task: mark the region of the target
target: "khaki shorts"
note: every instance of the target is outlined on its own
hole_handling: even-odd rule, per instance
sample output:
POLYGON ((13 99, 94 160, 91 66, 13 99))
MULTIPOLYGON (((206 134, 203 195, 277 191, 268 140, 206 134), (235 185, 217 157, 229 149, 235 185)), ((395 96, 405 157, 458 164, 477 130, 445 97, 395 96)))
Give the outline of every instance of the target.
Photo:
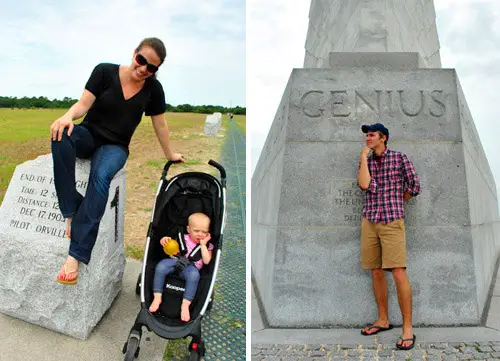
POLYGON ((401 268, 406 268, 406 241, 404 219, 399 219, 388 224, 376 223, 372 223, 363 217, 361 225, 361 261, 363 269, 371 269, 380 268, 384 269, 401 268))

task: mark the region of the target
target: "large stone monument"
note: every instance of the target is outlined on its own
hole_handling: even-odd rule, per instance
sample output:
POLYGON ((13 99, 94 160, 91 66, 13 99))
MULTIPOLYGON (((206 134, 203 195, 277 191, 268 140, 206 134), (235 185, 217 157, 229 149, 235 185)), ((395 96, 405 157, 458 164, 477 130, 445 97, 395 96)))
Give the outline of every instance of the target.
MULTIPOLYGON (((123 236, 125 189, 125 169, 120 170, 111 183, 109 200, 100 225, 98 236, 89 265, 80 264, 80 271, 77 285, 66 286, 56 282, 56 277, 68 253, 69 241, 65 235, 65 221, 60 212, 53 182, 52 155, 44 155, 20 165, 15 170, 0 209, 0 312, 55 331, 81 339, 86 339, 92 330, 106 312, 121 289, 125 261, 123 245, 123 236)), ((79 192, 84 195, 87 187, 90 161, 77 160, 76 173, 76 185, 79 192)))
POLYGON ((418 52, 422 67, 440 68, 441 64, 433 0, 406 0, 402 1, 388 0, 355 0, 351 1, 329 0, 312 0, 309 16, 310 20, 306 42, 304 68, 320 68, 329 67, 329 57, 331 52, 418 52))
MULTIPOLYGON (((364 140, 360 125, 382 122, 390 129, 389 148, 405 152, 414 164, 422 184, 422 193, 405 205, 407 234, 408 272, 413 291, 413 325, 477 325, 482 323, 489 300, 489 291, 499 253, 500 233, 496 186, 455 70, 439 68, 440 63, 433 2, 424 0, 401 1, 363 0, 341 1, 312 0, 305 69, 293 69, 252 178, 252 275, 260 296, 264 313, 271 327, 358 327, 376 319, 376 304, 373 296, 370 272, 361 270, 359 245, 363 195, 357 184, 359 157, 364 140)), ((388 273, 390 321, 397 324, 402 322, 392 277, 388 273)))

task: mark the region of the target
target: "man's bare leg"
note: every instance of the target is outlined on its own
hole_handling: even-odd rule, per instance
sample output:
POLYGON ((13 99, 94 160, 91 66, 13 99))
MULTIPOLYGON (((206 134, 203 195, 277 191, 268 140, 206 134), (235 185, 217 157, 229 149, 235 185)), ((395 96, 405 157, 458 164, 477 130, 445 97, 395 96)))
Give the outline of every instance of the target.
MULTIPOLYGON (((412 301, 411 286, 409 282, 405 268, 394 268, 392 272, 397 289, 399 303, 402 315, 403 321, 403 330, 402 339, 413 339, 412 320, 412 301)), ((403 343, 403 347, 407 347, 411 345, 411 341, 406 341, 403 343)), ((401 345, 400 339, 397 343, 401 345)))
MULTIPOLYGON (((374 322, 373 326, 389 327, 388 315, 388 311, 387 300, 388 296, 387 281, 386 281, 383 269, 372 269, 373 290, 377 305, 378 311, 378 320, 374 322)), ((371 334, 377 332, 377 329, 368 326, 362 330, 366 333, 371 334)))

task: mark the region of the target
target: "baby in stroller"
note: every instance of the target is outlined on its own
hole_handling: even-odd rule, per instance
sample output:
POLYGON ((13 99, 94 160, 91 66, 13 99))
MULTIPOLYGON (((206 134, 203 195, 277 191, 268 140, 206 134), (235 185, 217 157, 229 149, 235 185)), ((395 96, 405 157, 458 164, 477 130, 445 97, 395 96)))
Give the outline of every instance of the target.
MULTIPOLYGON (((210 218, 206 215, 202 213, 195 213, 189 216, 187 229, 188 233, 184 238, 187 250, 186 255, 181 255, 177 254, 177 257, 163 259, 156 265, 153 283, 153 289, 154 299, 149 309, 150 312, 156 312, 162 302, 162 293, 166 276, 178 268, 179 263, 184 265, 180 273, 186 282, 185 289, 181 306, 181 320, 187 323, 190 319, 190 314, 189 307, 195 295, 200 277, 199 272, 203 266, 209 264, 212 257, 213 244, 207 244, 211 237, 209 232, 210 222, 210 218), (192 262, 179 262, 179 256, 185 259, 181 261, 187 260, 187 258, 198 245, 200 245, 201 257, 198 261, 192 262)), ((164 237, 159 241, 162 246, 166 244, 168 237, 164 237)))

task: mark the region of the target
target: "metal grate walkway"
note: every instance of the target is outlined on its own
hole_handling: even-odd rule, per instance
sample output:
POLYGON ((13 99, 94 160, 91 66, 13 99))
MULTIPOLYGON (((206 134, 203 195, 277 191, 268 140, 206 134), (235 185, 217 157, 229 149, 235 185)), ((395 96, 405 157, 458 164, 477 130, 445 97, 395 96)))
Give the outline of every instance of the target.
MULTIPOLYGON (((232 361, 245 360, 246 352, 246 278, 245 269, 246 251, 245 230, 246 148, 245 137, 233 121, 229 121, 227 137, 222 149, 220 162, 225 168, 227 175, 227 199, 226 208, 227 220, 224 232, 224 240, 219 270, 215 287, 215 296, 212 310, 205 316, 202 322, 202 334, 206 347, 206 353, 202 360, 209 361, 232 361)), ((189 359, 186 353, 186 347, 175 347, 175 342, 171 342, 167 346, 167 354, 172 354, 171 358, 167 356, 165 359, 179 361, 189 359), (173 350, 168 350, 171 345, 173 350)))

